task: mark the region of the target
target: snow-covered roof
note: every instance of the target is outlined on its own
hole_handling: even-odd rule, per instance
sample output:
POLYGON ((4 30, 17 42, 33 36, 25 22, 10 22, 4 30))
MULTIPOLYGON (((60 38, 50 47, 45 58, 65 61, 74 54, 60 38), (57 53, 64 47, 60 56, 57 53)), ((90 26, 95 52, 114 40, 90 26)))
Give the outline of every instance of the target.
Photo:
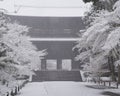
POLYGON ((50 17, 55 16, 68 17, 68 16, 72 17, 76 17, 83 16, 85 11, 89 10, 89 8, 91 4, 86 4, 82 2, 84 1, 80 0, 2 0, 4 1, 0 1, 0 10, 1 8, 7 10, 7 14, 17 15, 30 16, 52 16, 50 17))

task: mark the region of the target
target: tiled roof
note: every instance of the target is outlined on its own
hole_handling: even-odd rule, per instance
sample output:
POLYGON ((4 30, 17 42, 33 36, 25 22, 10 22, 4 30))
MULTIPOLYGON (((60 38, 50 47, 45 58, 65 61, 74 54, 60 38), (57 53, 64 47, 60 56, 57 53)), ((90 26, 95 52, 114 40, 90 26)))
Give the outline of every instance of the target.
POLYGON ((81 30, 85 28, 85 26, 82 19, 79 17, 32 17, 28 16, 30 17, 24 16, 10 16, 10 17, 13 21, 16 20, 19 22, 20 22, 20 24, 26 25, 32 28, 30 30, 30 35, 35 38, 38 37, 36 38, 43 37, 66 37, 70 38, 74 37, 78 37, 78 35, 77 35, 80 29, 81 30))

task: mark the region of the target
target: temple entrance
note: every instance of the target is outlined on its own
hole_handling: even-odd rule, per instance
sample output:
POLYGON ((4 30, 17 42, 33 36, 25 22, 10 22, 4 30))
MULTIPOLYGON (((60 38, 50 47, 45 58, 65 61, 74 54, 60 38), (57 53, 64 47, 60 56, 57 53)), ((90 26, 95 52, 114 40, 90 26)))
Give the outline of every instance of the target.
POLYGON ((46 60, 46 69, 49 70, 57 70, 57 60, 46 60))
MULTIPOLYGON (((42 63, 41 67, 44 65, 42 64, 47 65, 43 67, 45 67, 44 70, 63 70, 70 71, 72 68, 72 60, 70 59, 57 60, 53 59, 48 59, 47 61, 46 59, 46 64, 44 63, 42 63)), ((42 69, 43 69, 44 68, 42 68, 42 69)))
POLYGON ((72 63, 70 62, 73 62, 69 59, 65 59, 63 60, 62 61, 62 70, 71 70, 72 67, 72 63))

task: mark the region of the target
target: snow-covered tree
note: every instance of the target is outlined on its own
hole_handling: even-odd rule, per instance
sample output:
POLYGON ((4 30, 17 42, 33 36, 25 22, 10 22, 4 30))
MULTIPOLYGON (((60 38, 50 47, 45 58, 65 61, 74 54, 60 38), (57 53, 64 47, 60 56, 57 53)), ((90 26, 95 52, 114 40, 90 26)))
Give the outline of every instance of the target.
POLYGON ((15 22, 16 23, 11 23, 5 18, 4 14, 1 14, 0 19, 0 70, 2 74, 1 73, 0 80, 2 80, 4 76, 4 80, 8 80, 9 81, 8 77, 13 78, 20 75, 28 75, 33 74, 34 69, 35 70, 39 70, 40 68, 41 63, 41 59, 46 55, 46 51, 45 50, 41 51, 38 51, 37 49, 32 43, 29 39, 30 37, 27 35, 29 31, 29 28, 26 26, 21 25, 15 22))
POLYGON ((118 0, 82 0, 86 3, 90 2, 94 2, 93 3, 94 10, 99 10, 106 9, 110 11, 114 10, 113 9, 113 7, 114 3, 118 0))
MULTIPOLYGON (((118 60, 119 60, 119 58, 115 58, 120 54, 115 54, 118 52, 114 50, 119 50, 119 47, 116 48, 117 45, 118 47, 120 40, 120 6, 120 0, 118 0, 113 7, 114 10, 110 12, 111 11, 104 10, 100 10, 92 14, 95 14, 93 15, 89 15, 91 16, 88 18, 92 18, 93 21, 90 23, 89 27, 87 27, 85 31, 82 35, 80 39, 80 41, 78 41, 78 45, 77 45, 74 47, 79 49, 79 54, 76 58, 77 60, 86 61, 87 58, 86 66, 85 64, 86 69, 92 72, 94 71, 96 73, 100 71, 102 71, 102 69, 108 69, 107 67, 110 63, 107 61, 112 60, 111 67, 109 70, 114 68, 114 64, 113 63, 118 60), (108 59, 111 58, 112 56, 112 59, 108 59)), ((110 72, 113 73, 113 70, 110 72)))

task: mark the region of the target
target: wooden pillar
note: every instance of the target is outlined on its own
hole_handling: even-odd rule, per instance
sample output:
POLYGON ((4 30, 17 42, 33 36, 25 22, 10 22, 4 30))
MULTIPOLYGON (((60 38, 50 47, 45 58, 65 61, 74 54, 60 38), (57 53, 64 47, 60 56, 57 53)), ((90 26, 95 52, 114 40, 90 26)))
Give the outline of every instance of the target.
POLYGON ((57 70, 62 70, 62 60, 61 59, 57 59, 57 70))
POLYGON ((71 69, 75 69, 75 67, 74 60, 72 58, 71 61, 72 59, 71 64, 71 69))
POLYGON ((46 70, 46 59, 42 59, 41 66, 41 70, 46 70))
POLYGON ((73 57, 71 60, 71 70, 74 69, 72 70, 76 69, 79 69, 79 65, 77 61, 74 61, 73 57))

